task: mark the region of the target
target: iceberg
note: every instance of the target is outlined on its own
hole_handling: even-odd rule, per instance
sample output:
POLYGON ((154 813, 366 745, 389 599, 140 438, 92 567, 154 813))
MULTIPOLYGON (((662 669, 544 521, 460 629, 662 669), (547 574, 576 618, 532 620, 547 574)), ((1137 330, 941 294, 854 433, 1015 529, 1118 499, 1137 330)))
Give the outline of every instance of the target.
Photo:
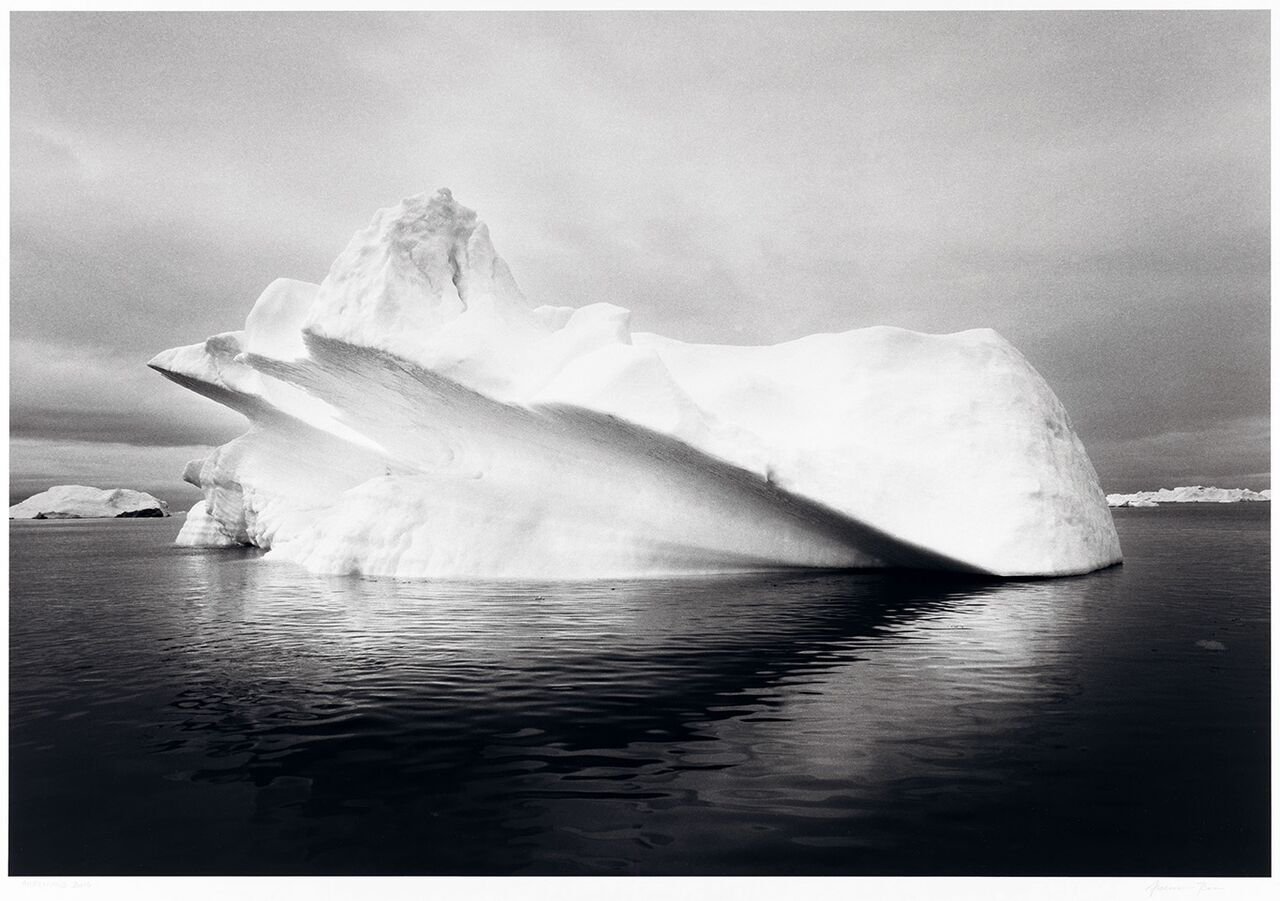
POLYGON ((54 519, 159 517, 170 516, 167 503, 143 492, 124 488, 105 489, 76 485, 54 486, 9 508, 9 519, 54 519))
POLYGON ((176 540, 191 546, 253 545, 315 572, 408 578, 564 579, 635 577, 812 568, 916 568, 1005 576, 1057 576, 1089 572, 1122 559, 1116 531, 1095 472, 1059 400, 1021 354, 991 329, 932 336, 886 326, 810 336, 770 347, 694 344, 631 330, 628 310, 604 301, 577 308, 527 302, 475 213, 457 203, 447 189, 382 210, 351 241, 319 285, 281 278, 265 288, 242 328, 158 354, 149 365, 168 378, 246 416, 248 433, 187 466, 185 478, 204 492, 176 540))
POLYGON ((1153 507, 1168 503, 1225 503, 1271 501, 1271 490, 1254 491, 1249 489, 1222 489, 1215 487, 1185 486, 1172 489, 1164 488, 1153 491, 1142 491, 1130 494, 1109 494, 1105 496, 1110 507, 1153 507))

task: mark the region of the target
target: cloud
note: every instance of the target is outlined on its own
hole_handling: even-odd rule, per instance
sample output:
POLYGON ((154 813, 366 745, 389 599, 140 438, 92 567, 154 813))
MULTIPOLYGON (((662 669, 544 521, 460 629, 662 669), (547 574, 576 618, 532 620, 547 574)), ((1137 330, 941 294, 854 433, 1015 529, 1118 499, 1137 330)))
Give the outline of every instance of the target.
MULTIPOLYGON (((1023 351, 1060 395, 1092 450, 1109 442, 1182 434, 1191 470, 1245 467, 1232 446, 1193 437, 1266 412, 1269 402, 1269 26, 1266 11, 1237 12, 922 14, 13 14, 11 25, 11 313, 14 434, 129 442, 214 440, 226 415, 133 366, 159 350, 239 327, 255 296, 277 275, 320 281, 334 256, 377 207, 445 184, 489 223, 495 242, 531 301, 577 305, 604 300, 633 309, 635 327, 690 340, 767 343, 815 332, 884 324, 934 332, 993 326, 1023 351)), ((1266 450, 1250 444, 1261 472, 1266 450)))
POLYGON ((176 446, 223 443, 246 431, 245 418, 176 386, 145 366, 146 356, 134 357, 108 349, 96 349, 30 340, 15 340, 10 345, 10 435, 17 438, 99 442, 143 446, 176 446))
POLYGON ((1269 416, 1243 418, 1193 431, 1174 431, 1123 439, 1100 439, 1091 444, 1090 454, 1105 489, 1109 492, 1128 492, 1186 485, 1251 488, 1258 490, 1272 486, 1269 459, 1270 437, 1269 416))

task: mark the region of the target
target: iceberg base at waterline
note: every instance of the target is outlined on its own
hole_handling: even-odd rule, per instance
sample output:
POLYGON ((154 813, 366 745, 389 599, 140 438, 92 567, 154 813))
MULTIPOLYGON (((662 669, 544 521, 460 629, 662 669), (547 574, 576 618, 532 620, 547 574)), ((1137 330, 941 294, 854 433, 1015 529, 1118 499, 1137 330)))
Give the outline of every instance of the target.
POLYGON ((1020 353, 990 329, 935 336, 879 326, 755 348, 692 344, 630 330, 628 311, 604 302, 577 308, 529 305, 474 214, 443 191, 381 211, 351 242, 320 285, 282 279, 271 284, 250 311, 244 329, 159 354, 150 365, 170 379, 246 415, 249 432, 188 466, 185 478, 205 492, 177 539, 185 545, 256 545, 314 571, 414 578, 602 578, 814 568, 904 567, 1009 576, 1077 575, 1120 561, 1119 541, 1097 477, 1058 399, 1020 353))

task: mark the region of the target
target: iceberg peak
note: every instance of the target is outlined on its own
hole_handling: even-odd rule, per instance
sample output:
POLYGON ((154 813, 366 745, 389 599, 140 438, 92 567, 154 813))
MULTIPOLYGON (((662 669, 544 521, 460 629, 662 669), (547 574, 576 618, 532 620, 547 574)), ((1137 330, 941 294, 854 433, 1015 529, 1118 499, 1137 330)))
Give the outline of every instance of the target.
POLYGON ((473 211, 459 204, 446 188, 433 195, 419 194, 378 212, 368 226, 355 234, 314 293, 303 323, 302 337, 309 335, 387 352, 449 374, 466 384, 509 396, 530 367, 512 366, 532 340, 548 331, 543 319, 530 308, 504 261, 496 253, 487 228, 473 211))
POLYGON ((456 202, 447 187, 433 195, 421 194, 404 199, 400 204, 379 211, 367 227, 356 233, 332 266, 317 293, 306 327, 316 334, 339 339, 362 338, 361 343, 369 343, 368 325, 380 323, 426 335, 488 298, 494 306, 510 312, 527 310, 527 305, 506 264, 495 252, 488 230, 473 211, 456 202))

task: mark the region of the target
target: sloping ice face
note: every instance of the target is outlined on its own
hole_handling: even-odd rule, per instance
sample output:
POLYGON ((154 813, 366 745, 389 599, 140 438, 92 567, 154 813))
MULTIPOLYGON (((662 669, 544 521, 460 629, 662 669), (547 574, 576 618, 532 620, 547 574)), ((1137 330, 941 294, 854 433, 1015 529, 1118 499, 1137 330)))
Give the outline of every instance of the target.
POLYGON ((204 491, 177 540, 192 545, 253 544, 314 571, 414 578, 612 578, 799 568, 907 567, 1009 576, 1053 576, 1087 572, 1120 561, 1120 545, 1098 480, 1059 400, 1020 354, 989 329, 937 336, 884 327, 818 335, 770 347, 694 345, 630 330, 627 311, 605 302, 577 308, 529 305, 474 214, 443 191, 383 210, 351 242, 320 285, 278 279, 258 298, 243 329, 159 354, 149 365, 171 379, 247 416, 249 432, 187 467, 186 478, 204 491))

